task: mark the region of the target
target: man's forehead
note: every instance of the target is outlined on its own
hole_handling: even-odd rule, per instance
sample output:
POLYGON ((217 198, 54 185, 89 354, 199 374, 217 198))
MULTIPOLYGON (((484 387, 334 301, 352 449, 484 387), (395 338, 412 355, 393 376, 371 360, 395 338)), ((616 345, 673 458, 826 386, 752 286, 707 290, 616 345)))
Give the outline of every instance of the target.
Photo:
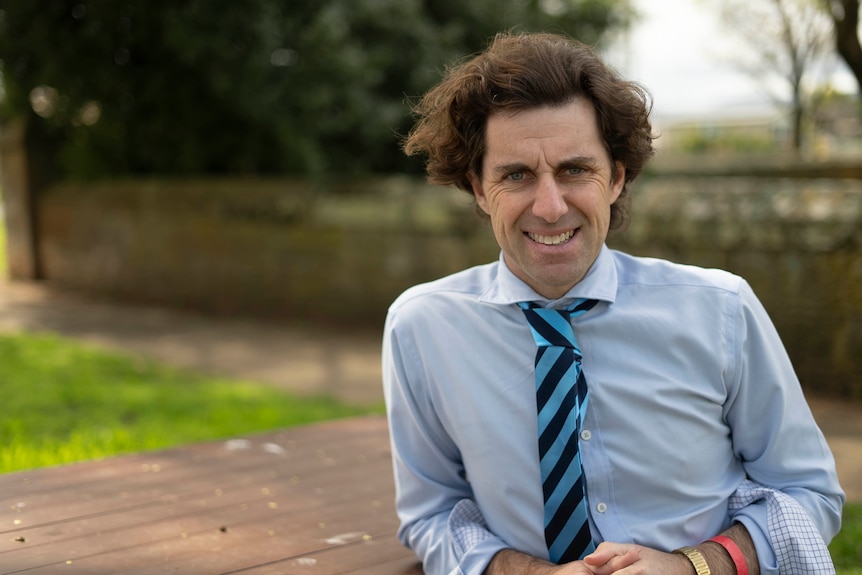
POLYGON ((605 146, 591 103, 580 103, 564 106, 530 108, 512 113, 499 114, 489 117, 485 132, 485 155, 495 156, 495 161, 513 161, 522 153, 530 155, 541 153, 554 156, 559 161, 569 158, 601 156, 605 146), (513 156, 510 160, 503 157, 513 156))

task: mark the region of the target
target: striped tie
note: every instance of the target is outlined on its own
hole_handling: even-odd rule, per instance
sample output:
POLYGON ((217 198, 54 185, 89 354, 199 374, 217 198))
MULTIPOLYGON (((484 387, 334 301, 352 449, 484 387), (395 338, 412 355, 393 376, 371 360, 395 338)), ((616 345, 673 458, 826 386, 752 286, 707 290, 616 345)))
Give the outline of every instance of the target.
POLYGON ((581 354, 572 329, 571 318, 588 312, 597 301, 580 299, 566 310, 540 308, 533 302, 519 303, 528 321, 538 348, 535 360, 539 436, 538 447, 543 486, 545 537, 551 561, 561 564, 579 559, 596 549, 590 534, 585 495, 585 486, 578 444, 578 435, 588 401, 587 385, 581 369, 581 354))

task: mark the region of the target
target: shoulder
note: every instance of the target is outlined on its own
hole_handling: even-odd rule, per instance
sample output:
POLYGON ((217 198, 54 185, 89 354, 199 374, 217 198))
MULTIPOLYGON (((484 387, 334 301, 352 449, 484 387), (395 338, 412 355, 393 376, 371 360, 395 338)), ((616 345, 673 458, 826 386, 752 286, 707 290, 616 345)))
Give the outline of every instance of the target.
POLYGON ((677 263, 662 259, 634 256, 617 251, 612 251, 617 269, 620 287, 635 286, 662 288, 699 289, 738 294, 745 289, 746 284, 743 278, 724 270, 677 263))
POLYGON ((464 302, 476 301, 496 280, 498 268, 498 262, 473 267, 429 282, 416 285, 401 293, 390 306, 389 311, 390 316, 397 314, 401 315, 415 313, 419 311, 427 311, 432 308, 463 305, 464 302))

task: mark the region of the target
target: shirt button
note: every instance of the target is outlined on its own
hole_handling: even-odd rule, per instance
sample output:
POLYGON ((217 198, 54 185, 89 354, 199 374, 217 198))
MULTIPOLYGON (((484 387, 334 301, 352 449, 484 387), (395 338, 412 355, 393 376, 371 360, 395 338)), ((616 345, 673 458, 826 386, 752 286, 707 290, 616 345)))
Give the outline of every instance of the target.
POLYGON ((599 502, 596 506, 596 508, 597 512, 601 513, 605 513, 607 509, 607 504, 603 502, 599 502))
POLYGON ((588 430, 582 430, 580 434, 581 439, 585 441, 589 441, 591 438, 591 432, 588 430))

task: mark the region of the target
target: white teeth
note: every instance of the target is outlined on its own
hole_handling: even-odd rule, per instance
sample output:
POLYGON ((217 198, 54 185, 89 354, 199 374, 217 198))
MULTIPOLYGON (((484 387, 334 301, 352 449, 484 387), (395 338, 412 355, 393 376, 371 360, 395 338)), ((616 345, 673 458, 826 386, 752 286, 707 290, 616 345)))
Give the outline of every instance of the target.
POLYGON ((547 236, 530 233, 527 234, 532 240, 545 245, 557 245, 566 241, 574 235, 574 229, 558 235, 551 236, 547 236))

